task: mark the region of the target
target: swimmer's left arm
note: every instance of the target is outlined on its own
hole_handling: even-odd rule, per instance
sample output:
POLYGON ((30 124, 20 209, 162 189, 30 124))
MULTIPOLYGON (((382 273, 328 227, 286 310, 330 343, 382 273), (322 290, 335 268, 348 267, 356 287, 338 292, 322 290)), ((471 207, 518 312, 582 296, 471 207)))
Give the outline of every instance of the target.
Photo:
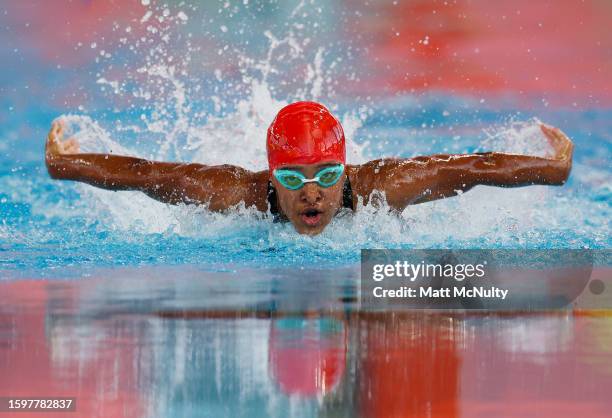
POLYGON ((573 149, 573 142, 559 130, 542 125, 541 129, 554 150, 553 157, 540 157, 492 152, 456 155, 437 155, 407 159, 386 159, 371 161, 355 170, 355 193, 367 203, 373 190, 379 190, 384 192, 387 202, 392 207, 402 211, 407 205, 416 204, 457 195, 478 185, 489 185, 503 187, 516 187, 539 184, 544 185, 563 185, 568 178, 571 168, 573 149))

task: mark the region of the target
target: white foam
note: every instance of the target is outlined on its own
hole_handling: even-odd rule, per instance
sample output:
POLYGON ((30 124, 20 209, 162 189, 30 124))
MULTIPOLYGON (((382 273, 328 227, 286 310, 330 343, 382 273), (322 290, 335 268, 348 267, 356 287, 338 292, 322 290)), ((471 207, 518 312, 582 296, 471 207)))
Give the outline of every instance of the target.
POLYGON ((551 156, 552 149, 546 140, 540 128, 541 121, 536 118, 533 118, 527 121, 513 120, 502 126, 494 126, 484 129, 486 137, 480 144, 482 149, 487 151, 492 150, 509 153, 518 154, 524 154, 544 157, 551 156))

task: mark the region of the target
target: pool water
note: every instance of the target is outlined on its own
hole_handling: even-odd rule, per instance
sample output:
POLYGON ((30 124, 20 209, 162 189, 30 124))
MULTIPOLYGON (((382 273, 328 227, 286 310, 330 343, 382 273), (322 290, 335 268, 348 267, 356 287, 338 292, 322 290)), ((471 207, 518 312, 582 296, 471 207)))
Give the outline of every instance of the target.
POLYGON ((607 395, 612 377, 610 310, 547 313, 373 312, 354 305, 361 248, 538 248, 611 249, 612 189, 612 102, 609 24, 612 8, 605 2, 461 2, 238 2, 214 3, 141 1, 123 5, 76 2, 61 7, 31 0, 0 5, 0 56, 5 64, 0 83, 0 396, 76 396, 78 416, 229 416, 437 416, 606 416, 612 406, 607 395), (362 206, 356 214, 340 216, 319 236, 307 238, 247 207, 219 215, 198 207, 164 205, 136 192, 110 192, 75 183, 50 180, 43 163, 44 139, 53 119, 62 118, 85 151, 133 155, 151 159, 239 165, 254 170, 266 169, 264 140, 268 124, 283 104, 304 99, 321 100, 341 119, 347 135, 349 164, 386 156, 407 157, 437 153, 500 151, 545 156, 549 151, 538 121, 560 127, 576 143, 572 173, 565 186, 504 189, 481 186, 457 197, 409 207, 399 215, 362 206))

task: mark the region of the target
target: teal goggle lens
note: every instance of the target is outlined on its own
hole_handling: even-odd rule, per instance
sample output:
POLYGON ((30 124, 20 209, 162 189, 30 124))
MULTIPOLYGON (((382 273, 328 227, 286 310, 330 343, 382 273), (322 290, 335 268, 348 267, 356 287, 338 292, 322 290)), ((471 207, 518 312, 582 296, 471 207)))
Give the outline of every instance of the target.
POLYGON ((320 186, 326 188, 333 186, 338 182, 344 170, 344 165, 340 164, 335 166, 327 167, 317 172, 313 179, 308 179, 301 173, 297 171, 288 169, 278 169, 274 170, 273 174, 278 181, 286 188, 290 190, 297 190, 303 187, 306 183, 315 182, 320 186))

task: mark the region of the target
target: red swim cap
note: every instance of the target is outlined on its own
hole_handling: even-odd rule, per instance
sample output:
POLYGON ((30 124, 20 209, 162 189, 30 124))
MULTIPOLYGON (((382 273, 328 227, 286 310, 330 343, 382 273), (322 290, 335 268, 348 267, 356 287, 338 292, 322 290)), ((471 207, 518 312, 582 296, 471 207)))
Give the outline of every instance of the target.
POLYGON ((345 164, 345 136, 340 122, 323 105, 313 102, 296 102, 281 109, 268 129, 267 138, 267 152, 270 171, 284 165, 297 164, 311 164, 328 161, 337 161, 345 164))
POLYGON ((344 374, 346 365, 347 337, 347 332, 345 324, 334 319, 297 319, 285 318, 273 322, 270 332, 269 347, 269 369, 273 378, 285 394, 309 397, 330 393, 338 386, 344 374))

